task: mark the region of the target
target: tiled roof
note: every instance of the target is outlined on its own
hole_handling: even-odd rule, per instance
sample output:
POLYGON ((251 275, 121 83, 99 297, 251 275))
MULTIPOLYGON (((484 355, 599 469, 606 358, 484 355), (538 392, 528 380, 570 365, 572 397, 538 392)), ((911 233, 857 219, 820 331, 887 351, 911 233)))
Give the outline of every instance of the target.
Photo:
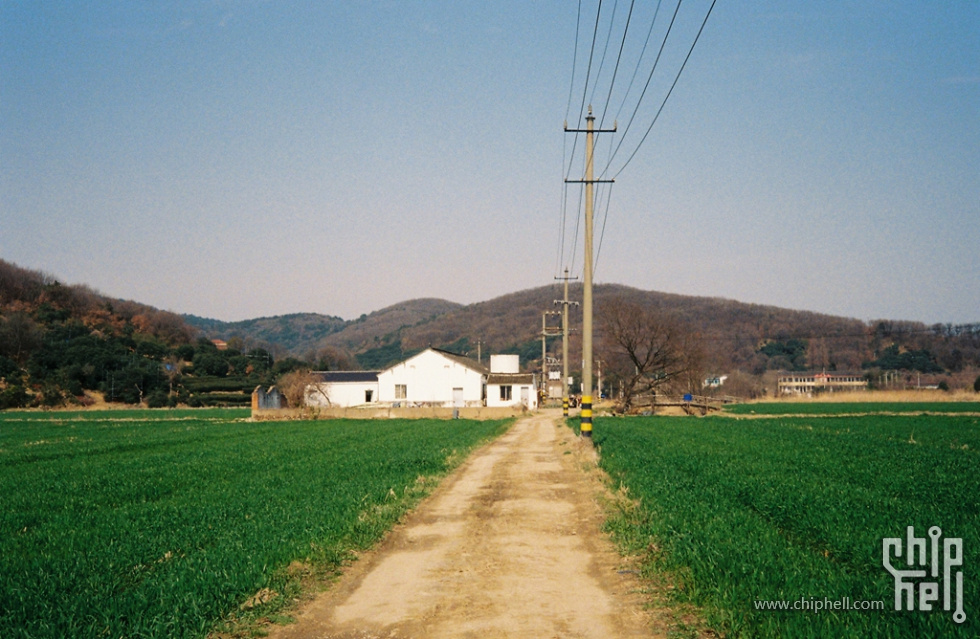
POLYGON ((316 371, 312 373, 317 377, 320 382, 335 383, 378 382, 378 371, 316 371))
POLYGON ((488 373, 489 369, 476 360, 451 352, 435 348, 430 349, 458 363, 484 375, 488 373))
POLYGON ((487 385, 501 385, 534 384, 534 375, 531 373, 490 373, 487 379, 487 385))

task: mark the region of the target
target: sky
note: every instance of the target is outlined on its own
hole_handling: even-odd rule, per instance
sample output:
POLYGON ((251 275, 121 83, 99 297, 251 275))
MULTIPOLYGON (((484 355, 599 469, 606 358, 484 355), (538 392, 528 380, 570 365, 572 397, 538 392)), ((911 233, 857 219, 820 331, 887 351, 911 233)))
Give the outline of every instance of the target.
POLYGON ((582 184, 585 136, 564 130, 585 128, 588 104, 595 115, 596 143, 596 184, 595 281, 687 295, 708 296, 856 318, 980 323, 980 1, 814 3, 707 0, 663 1, 591 0, 452 0, 47 2, 0 0, 0 258, 100 292, 178 312, 230 321, 310 311, 350 319, 406 300, 429 297, 468 304, 555 282, 565 268, 581 279, 583 257, 582 184))

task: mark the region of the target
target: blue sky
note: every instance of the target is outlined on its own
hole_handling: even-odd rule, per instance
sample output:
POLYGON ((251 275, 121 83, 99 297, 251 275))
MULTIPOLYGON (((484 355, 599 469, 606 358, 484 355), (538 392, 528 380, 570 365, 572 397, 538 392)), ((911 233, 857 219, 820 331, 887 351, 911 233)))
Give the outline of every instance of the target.
POLYGON ((575 234, 580 186, 563 186, 563 177, 582 178, 581 145, 562 126, 583 127, 580 104, 591 101, 603 128, 617 121, 617 134, 599 134, 595 162, 617 181, 599 189, 596 281, 815 311, 868 320, 882 318, 961 323, 980 321, 980 2, 718 2, 660 116, 640 144, 711 3, 689 0, 680 9, 647 93, 636 101, 675 5, 662 2, 647 56, 638 54, 657 3, 636 3, 618 67, 615 63, 630 3, 605 1, 596 30, 596 0, 570 1, 421 1, 284 2, 213 0, 196 2, 0 2, 0 258, 111 294, 179 312, 230 320, 307 311, 352 318, 413 297, 438 297, 466 304, 553 282, 564 266, 581 275, 581 233, 575 234), (585 85, 593 30, 598 44, 585 85))

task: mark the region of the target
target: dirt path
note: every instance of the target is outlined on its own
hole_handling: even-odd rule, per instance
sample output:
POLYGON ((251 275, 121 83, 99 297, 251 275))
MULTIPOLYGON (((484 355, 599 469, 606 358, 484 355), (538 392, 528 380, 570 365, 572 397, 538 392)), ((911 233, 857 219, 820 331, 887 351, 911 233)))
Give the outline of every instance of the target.
POLYGON ((270 636, 277 639, 443 638, 447 637, 582 638, 608 639, 661 636, 651 628, 654 620, 643 610, 634 575, 620 571, 620 558, 598 529, 603 516, 595 499, 596 485, 583 470, 581 445, 567 428, 555 426, 560 413, 548 412, 520 420, 508 433, 467 460, 437 491, 388 536, 378 549, 362 557, 332 588, 298 611, 296 624, 274 628, 270 636))

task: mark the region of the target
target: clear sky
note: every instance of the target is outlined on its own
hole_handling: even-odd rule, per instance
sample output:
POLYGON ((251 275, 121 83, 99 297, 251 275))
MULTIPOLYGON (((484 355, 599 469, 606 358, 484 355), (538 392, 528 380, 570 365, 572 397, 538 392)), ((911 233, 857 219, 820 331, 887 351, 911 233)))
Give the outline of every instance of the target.
POLYGON ((639 55, 658 3, 605 0, 596 29, 597 0, 452 0, 47 2, 0 0, 0 258, 102 291, 169 310, 228 320, 307 311, 352 318, 413 297, 438 297, 466 304, 553 282, 565 265, 581 276, 580 188, 562 182, 583 177, 582 142, 562 129, 583 127, 582 103, 593 103, 598 125, 618 132, 598 135, 596 166, 617 181, 598 190, 596 281, 815 311, 869 320, 880 318, 962 323, 980 321, 980 1, 718 2, 661 114, 640 145, 711 3, 689 0, 682 5, 646 94, 638 99, 676 5, 663 0, 646 53, 639 55))

